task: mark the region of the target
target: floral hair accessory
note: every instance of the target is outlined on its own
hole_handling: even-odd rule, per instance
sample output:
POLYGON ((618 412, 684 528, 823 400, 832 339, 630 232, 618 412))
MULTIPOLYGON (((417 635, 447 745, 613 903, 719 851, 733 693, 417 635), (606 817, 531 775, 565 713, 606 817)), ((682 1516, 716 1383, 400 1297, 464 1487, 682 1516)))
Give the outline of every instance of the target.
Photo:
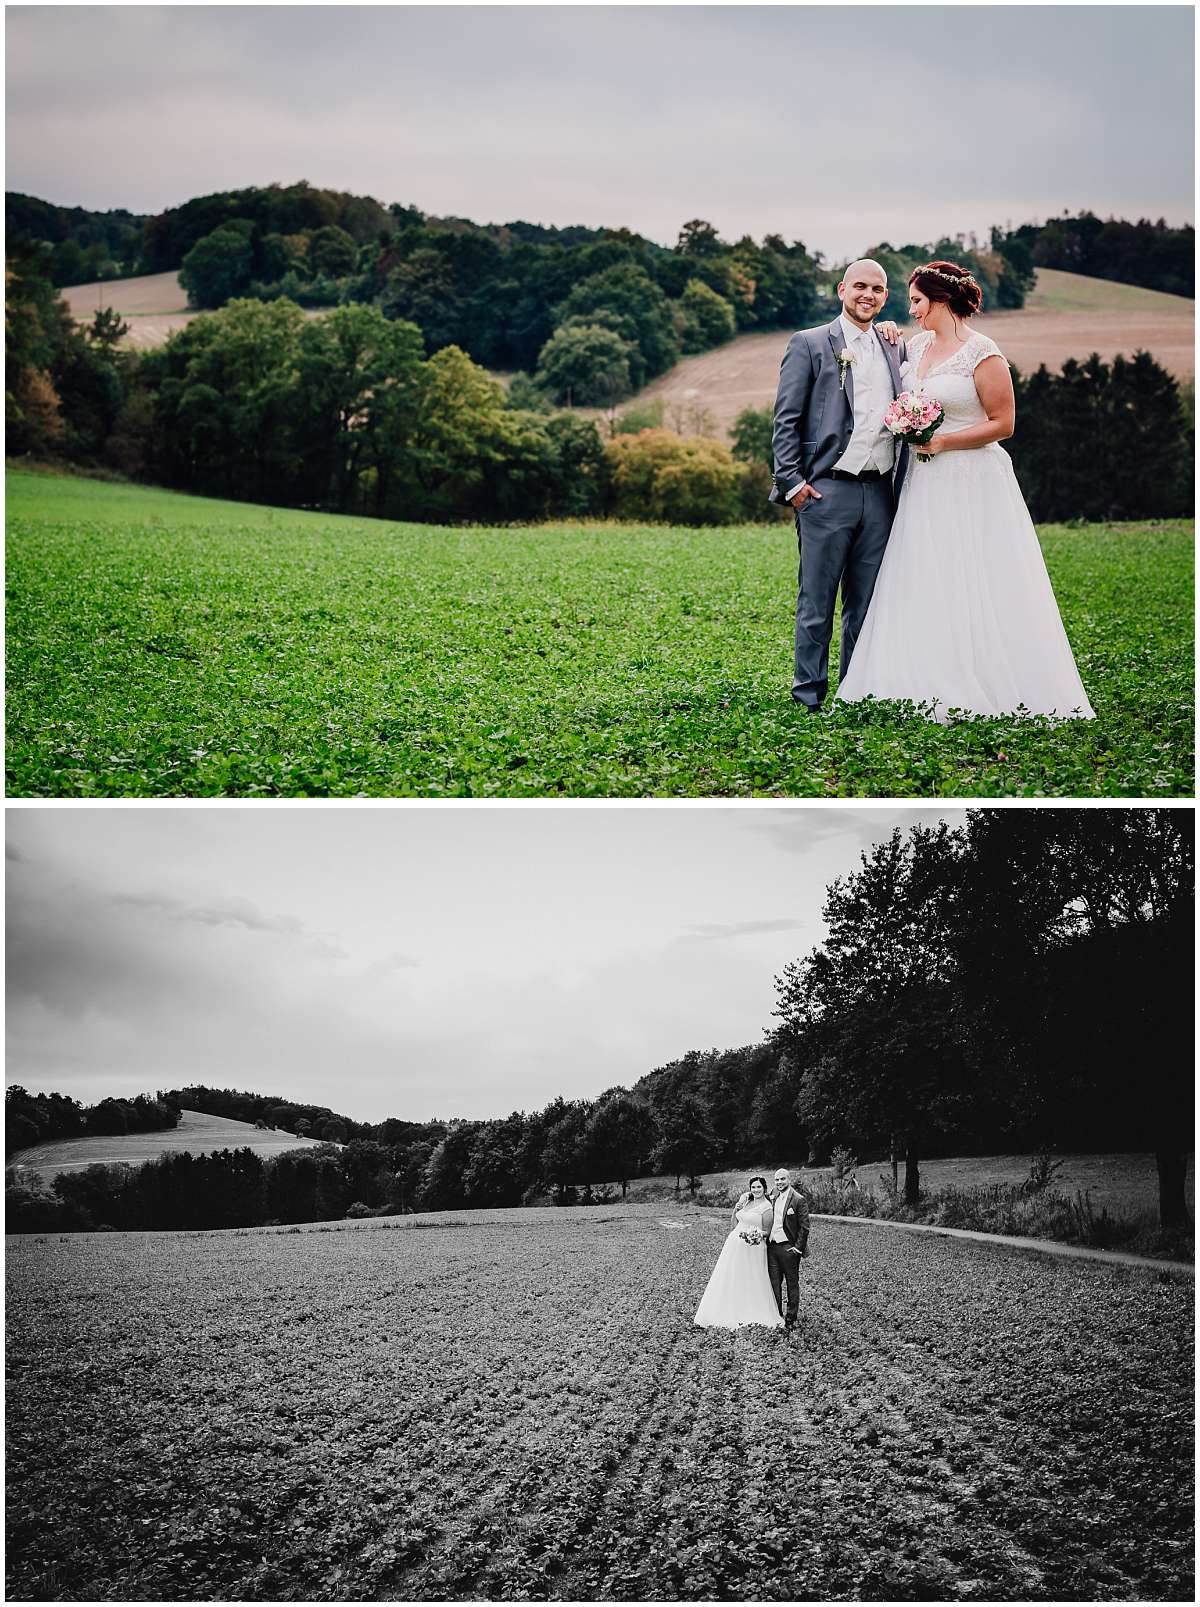
POLYGON ((961 286, 977 290, 981 288, 970 273, 963 275, 952 275, 943 270, 928 266, 919 268, 915 272, 916 277, 928 276, 937 278, 954 286, 961 286))

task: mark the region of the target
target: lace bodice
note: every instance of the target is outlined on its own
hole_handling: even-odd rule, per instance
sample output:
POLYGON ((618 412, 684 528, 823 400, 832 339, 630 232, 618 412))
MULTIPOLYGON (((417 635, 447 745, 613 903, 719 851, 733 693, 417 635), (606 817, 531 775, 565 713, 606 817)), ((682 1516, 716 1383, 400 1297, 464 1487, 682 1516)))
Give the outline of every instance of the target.
POLYGON ((759 1204, 746 1206, 737 1212, 737 1225, 739 1230, 746 1228, 753 1228, 761 1230, 764 1210, 764 1202, 759 1204))
POLYGON ((918 377, 925 352, 934 335, 923 330, 908 343, 907 358, 901 371, 905 389, 920 389, 940 402, 945 412, 943 430, 954 431, 984 421, 986 413, 979 400, 973 377, 976 367, 987 357, 1003 355, 994 341, 979 332, 972 332, 964 345, 944 361, 930 369, 923 379, 918 377))

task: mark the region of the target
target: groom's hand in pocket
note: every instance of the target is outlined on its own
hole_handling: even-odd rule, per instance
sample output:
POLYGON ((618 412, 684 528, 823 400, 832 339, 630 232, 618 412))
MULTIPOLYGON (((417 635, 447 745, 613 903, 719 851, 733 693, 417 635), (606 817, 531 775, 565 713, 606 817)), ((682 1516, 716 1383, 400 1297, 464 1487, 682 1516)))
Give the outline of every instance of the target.
POLYGON ((822 494, 817 492, 810 484, 803 485, 791 500, 792 506, 797 509, 802 508, 808 500, 822 500, 822 494))

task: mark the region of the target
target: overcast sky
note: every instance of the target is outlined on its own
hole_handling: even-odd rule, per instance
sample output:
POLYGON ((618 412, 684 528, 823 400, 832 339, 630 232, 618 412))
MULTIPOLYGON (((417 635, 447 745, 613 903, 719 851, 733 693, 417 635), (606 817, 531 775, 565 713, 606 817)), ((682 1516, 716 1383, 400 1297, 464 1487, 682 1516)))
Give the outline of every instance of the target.
POLYGON ((7 1081, 90 1101, 198 1081, 315 1101, 358 1119, 490 1116, 625 1084, 690 1049, 757 1043, 771 1020, 774 975, 821 940, 823 890, 831 877, 855 869, 864 846, 918 819, 963 820, 958 809, 596 807, 560 804, 539 808, 35 808, 8 808, 7 1081))
POLYGON ((301 180, 480 221, 628 226, 669 245, 686 219, 706 217, 728 238, 778 232, 836 260, 887 238, 897 244, 1072 211, 1193 221, 1193 11, 1186 6, 340 6, 284 7, 7 7, 7 187, 63 204, 154 212, 212 190, 301 180))

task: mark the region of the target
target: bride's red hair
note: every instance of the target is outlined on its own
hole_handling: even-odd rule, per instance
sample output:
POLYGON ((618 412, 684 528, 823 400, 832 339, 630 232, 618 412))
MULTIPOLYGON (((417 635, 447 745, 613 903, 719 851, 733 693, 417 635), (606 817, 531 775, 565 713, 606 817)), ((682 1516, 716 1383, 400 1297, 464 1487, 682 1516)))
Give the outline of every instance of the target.
POLYGON ((914 286, 931 302, 945 303, 953 315, 960 318, 969 318, 980 311, 983 299, 981 289, 968 270, 955 263, 938 260, 917 269, 910 275, 909 286, 914 286))

